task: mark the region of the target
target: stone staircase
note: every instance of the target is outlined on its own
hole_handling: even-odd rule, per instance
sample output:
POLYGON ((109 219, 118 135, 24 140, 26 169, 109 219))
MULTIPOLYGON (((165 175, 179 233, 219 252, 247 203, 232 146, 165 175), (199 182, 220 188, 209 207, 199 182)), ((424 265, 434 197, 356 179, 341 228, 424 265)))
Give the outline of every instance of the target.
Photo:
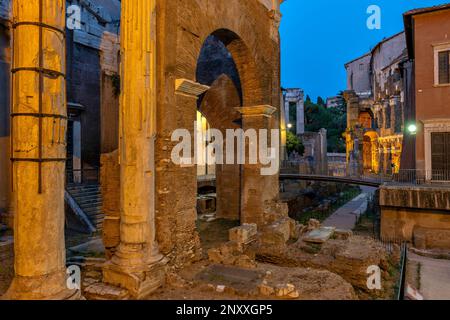
POLYGON ((91 232, 100 231, 102 227, 104 216, 102 212, 102 197, 100 187, 98 184, 70 184, 66 186, 66 191, 71 198, 69 202, 66 196, 66 201, 78 217, 89 227, 91 232), (92 227, 96 229, 94 231, 92 227))

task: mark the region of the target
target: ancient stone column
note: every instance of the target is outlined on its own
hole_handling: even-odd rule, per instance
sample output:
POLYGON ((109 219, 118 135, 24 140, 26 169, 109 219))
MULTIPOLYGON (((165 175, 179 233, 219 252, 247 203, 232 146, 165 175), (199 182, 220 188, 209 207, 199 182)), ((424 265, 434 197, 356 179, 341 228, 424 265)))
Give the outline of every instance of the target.
POLYGON ((120 101, 120 130, 119 148, 120 170, 120 243, 112 258, 105 266, 103 272, 105 282, 122 287, 130 291, 134 298, 143 298, 162 285, 164 279, 163 264, 163 256, 159 253, 155 237, 155 187, 154 148, 156 129, 156 80, 156 33, 155 29, 156 17, 155 0, 123 0, 121 16, 121 81, 122 87, 120 101))
MULTIPOLYGON (((269 202, 277 200, 279 192, 278 172, 273 175, 263 175, 261 172, 262 165, 258 159, 258 163, 254 164, 249 163, 248 155, 249 153, 249 140, 246 140, 246 160, 243 166, 243 178, 241 216, 241 223, 255 223, 260 226, 264 225, 264 213, 269 202)), ((244 131, 255 129, 258 134, 258 142, 260 138, 259 133, 259 129, 268 129, 269 140, 270 142, 271 116, 276 110, 274 107, 266 105, 257 106, 236 108, 242 115, 242 127, 244 131)), ((272 146, 271 141, 268 146, 272 146)))
POLYGON ((15 276, 11 285, 4 298, 9 299, 64 299, 76 297, 79 292, 67 289, 66 278, 64 232, 64 177, 66 150, 65 136, 67 120, 66 115, 65 74, 65 0, 14 0, 13 5, 13 16, 14 38, 12 76, 13 91, 11 117, 12 158, 13 164, 13 198, 15 211, 14 230, 15 276))

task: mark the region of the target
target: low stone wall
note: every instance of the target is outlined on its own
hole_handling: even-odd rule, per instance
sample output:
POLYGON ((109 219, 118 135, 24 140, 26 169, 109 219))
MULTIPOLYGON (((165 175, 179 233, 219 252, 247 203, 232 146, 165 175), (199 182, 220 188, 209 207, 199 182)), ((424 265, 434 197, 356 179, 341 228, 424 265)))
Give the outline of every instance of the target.
POLYGON ((450 249, 450 212, 440 212, 429 210, 422 210, 403 208, 382 207, 381 212, 381 234, 382 238, 400 239, 413 242, 415 247, 423 249, 430 248, 445 248, 450 249))
POLYGON ((435 248, 450 249, 450 188, 445 186, 383 186, 380 190, 381 220, 381 234, 383 238, 400 239, 413 242, 417 248, 426 249, 435 248))

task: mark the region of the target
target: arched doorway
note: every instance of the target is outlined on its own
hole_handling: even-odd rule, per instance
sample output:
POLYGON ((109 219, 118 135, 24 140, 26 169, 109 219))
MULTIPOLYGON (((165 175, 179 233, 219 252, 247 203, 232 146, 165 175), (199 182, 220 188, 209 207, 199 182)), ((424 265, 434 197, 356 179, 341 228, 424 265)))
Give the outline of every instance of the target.
POLYGON ((197 130, 204 139, 200 145, 196 147, 206 164, 197 163, 198 195, 197 209, 198 219, 198 228, 204 249, 208 248, 218 242, 228 240, 228 229, 240 224, 241 193, 242 181, 242 166, 236 163, 232 164, 226 163, 216 163, 214 157, 209 154, 208 146, 214 139, 209 134, 209 129, 217 130, 222 134, 224 145, 222 149, 225 153, 227 140, 227 129, 241 129, 240 114, 234 108, 241 107, 243 98, 241 86, 241 79, 233 57, 219 37, 213 34, 206 38, 201 50, 197 64, 196 77, 199 84, 210 86, 209 90, 199 97, 197 105, 197 130), (204 193, 207 182, 213 178, 215 193, 204 193), (209 207, 214 203, 214 208, 209 207))
POLYGON ((364 173, 371 174, 375 174, 379 172, 379 167, 378 144, 378 134, 374 131, 369 131, 364 135, 363 142, 363 159, 364 173))

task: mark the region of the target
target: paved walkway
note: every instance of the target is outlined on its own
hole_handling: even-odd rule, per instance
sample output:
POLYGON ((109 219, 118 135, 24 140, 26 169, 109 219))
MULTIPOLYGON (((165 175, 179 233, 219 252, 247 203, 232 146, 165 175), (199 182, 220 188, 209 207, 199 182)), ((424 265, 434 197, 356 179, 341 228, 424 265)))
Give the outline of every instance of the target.
POLYGON ((362 193, 352 200, 340 208, 336 211, 328 218, 321 224, 324 226, 335 227, 339 229, 352 230, 355 226, 357 218, 360 214, 366 211, 367 207, 367 200, 369 195, 373 193, 377 189, 369 187, 361 187, 362 193))
POLYGON ((410 252, 408 256, 410 260, 417 262, 421 264, 420 281, 421 287, 419 291, 423 295, 425 300, 450 300, 450 260, 444 260, 436 259, 420 256, 410 252))

